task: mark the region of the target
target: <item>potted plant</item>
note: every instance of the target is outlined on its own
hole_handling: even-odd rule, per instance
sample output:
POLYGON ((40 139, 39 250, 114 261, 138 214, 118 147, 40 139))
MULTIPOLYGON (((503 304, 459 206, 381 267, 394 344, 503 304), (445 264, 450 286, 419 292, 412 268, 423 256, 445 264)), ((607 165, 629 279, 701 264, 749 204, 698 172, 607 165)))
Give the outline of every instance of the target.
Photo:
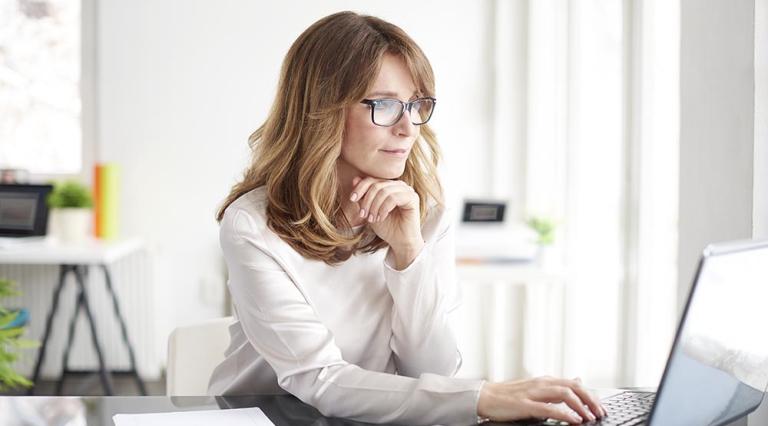
POLYGON ((556 223, 551 219, 540 216, 532 216, 525 222, 537 235, 536 243, 538 247, 537 259, 541 266, 550 266, 554 260, 552 257, 551 248, 554 242, 556 223))
POLYGON ((93 205, 93 199, 91 193, 87 187, 76 181, 71 180, 63 182, 54 183, 54 189, 49 195, 47 201, 55 218, 55 235, 63 242, 69 243, 82 241, 89 235, 91 220, 91 212, 93 205))
MULTIPOLYGON (((25 321, 20 321, 20 314, 24 311, 18 310, 10 310, 0 306, 0 391, 6 391, 21 387, 29 387, 33 383, 19 374, 13 369, 13 365, 18 358, 17 349, 22 349, 36 347, 38 343, 20 338, 26 328, 25 321)), ((19 291, 16 291, 14 282, 4 279, 0 279, 0 299, 18 295, 19 291)))

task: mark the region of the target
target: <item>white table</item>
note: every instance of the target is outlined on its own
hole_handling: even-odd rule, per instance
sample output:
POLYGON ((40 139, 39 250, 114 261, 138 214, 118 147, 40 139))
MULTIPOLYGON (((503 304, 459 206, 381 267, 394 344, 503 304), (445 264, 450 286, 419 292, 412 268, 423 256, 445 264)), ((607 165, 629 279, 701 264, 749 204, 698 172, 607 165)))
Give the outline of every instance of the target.
MULTIPOLYGON (((69 355, 74 337, 76 321, 81 307, 85 313, 90 330, 92 342, 99 362, 99 373, 104 390, 107 395, 113 395, 110 373, 128 374, 133 376, 142 395, 147 395, 145 386, 137 372, 134 351, 129 339, 126 325, 120 310, 117 296, 113 288, 109 265, 143 248, 145 243, 140 239, 136 238, 108 241, 91 238, 79 243, 61 243, 51 237, 41 241, 27 242, 0 248, 0 264, 49 265, 60 265, 59 282, 55 288, 32 378, 33 383, 37 382, 44 359, 52 325, 60 299, 60 294, 69 273, 74 274, 78 292, 74 313, 69 324, 67 345, 63 355, 63 368, 61 376, 57 384, 56 393, 60 394, 67 374, 86 374, 94 372, 69 370, 68 363, 69 355), (97 336, 96 327, 88 299, 85 280, 91 265, 103 270, 107 289, 112 299, 115 316, 120 324, 123 340, 127 348, 130 361, 130 369, 122 371, 109 371, 105 362, 101 344, 97 336)), ((34 386, 27 391, 31 396, 34 392, 34 386)))

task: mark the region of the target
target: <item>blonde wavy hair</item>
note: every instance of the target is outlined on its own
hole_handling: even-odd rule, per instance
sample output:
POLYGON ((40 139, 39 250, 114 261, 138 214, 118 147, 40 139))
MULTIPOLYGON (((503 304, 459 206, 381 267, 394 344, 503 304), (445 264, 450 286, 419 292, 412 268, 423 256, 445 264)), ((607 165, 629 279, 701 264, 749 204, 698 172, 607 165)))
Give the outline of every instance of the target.
MULTIPOLYGON (((371 88, 385 54, 394 54, 403 58, 419 91, 424 96, 435 96, 433 71, 424 53, 402 29, 381 19, 346 11, 334 14, 321 19, 304 31, 292 45, 283 61, 276 97, 266 120, 248 139, 253 158, 241 181, 234 185, 216 215, 217 221, 221 221, 228 206, 245 193, 261 186, 265 187, 267 197, 266 214, 269 228, 306 258, 321 260, 330 265, 338 264, 357 252, 372 253, 387 244, 369 230, 355 235, 342 211, 342 203, 336 166, 344 136, 346 108, 359 102, 371 88)), ((443 205, 442 189, 436 173, 440 152, 434 132, 425 123, 409 156, 401 179, 419 194, 422 223, 432 202, 443 205)))

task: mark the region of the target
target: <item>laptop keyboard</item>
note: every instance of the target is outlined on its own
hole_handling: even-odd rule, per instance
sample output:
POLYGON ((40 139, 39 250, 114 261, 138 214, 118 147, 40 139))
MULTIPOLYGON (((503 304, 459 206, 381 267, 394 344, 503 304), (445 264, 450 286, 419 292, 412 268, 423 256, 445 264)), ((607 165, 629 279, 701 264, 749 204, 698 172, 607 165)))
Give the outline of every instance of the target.
POLYGON ((656 393, 650 392, 636 392, 625 392, 605 399, 601 401, 607 412, 608 415, 593 424, 604 426, 631 426, 644 424, 649 414, 655 398, 656 393))
MULTIPOLYGON (((645 392, 627 391, 601 400, 601 402, 606 409, 607 415, 601 419, 594 421, 583 423, 583 425, 596 426, 633 426, 644 425, 654 401, 656 393, 650 392, 645 392)), ((541 425, 568 425, 568 423, 552 419, 549 419, 541 425)))

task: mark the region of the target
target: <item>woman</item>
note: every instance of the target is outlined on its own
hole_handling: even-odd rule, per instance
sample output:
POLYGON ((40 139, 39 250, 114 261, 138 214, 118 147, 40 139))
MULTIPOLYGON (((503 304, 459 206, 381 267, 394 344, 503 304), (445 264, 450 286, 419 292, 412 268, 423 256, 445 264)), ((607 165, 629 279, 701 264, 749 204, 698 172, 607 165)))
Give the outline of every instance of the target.
POLYGON ((216 395, 291 393, 327 416, 351 418, 367 422, 413 424, 470 424, 482 417, 501 421, 530 417, 549 417, 577 423, 605 414, 598 401, 575 380, 545 378, 499 383, 453 378, 462 362, 447 318, 460 302, 454 271, 453 233, 435 172, 440 153, 434 134, 427 125, 436 104, 432 69, 422 50, 399 28, 378 18, 343 12, 323 18, 308 28, 293 44, 284 60, 277 95, 267 120, 250 138, 254 158, 242 181, 235 185, 219 212, 220 241, 229 270, 229 285, 238 321, 231 328, 231 342, 224 361, 213 372, 208 393, 216 395), (565 402, 571 410, 548 402, 565 402))

